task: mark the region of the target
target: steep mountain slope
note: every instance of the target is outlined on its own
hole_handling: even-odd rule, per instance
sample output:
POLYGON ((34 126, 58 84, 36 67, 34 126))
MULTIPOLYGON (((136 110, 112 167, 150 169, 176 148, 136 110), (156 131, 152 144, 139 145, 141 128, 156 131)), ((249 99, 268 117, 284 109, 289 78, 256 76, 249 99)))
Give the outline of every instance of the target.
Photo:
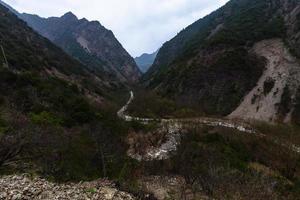
POLYGON ((287 122, 291 121, 294 110, 295 104, 297 101, 296 97, 297 91, 300 86, 300 61, 293 57, 280 39, 274 39, 272 40, 265 40, 256 44, 253 49, 256 54, 265 57, 267 61, 266 69, 254 88, 247 94, 241 104, 234 112, 230 114, 230 118, 246 118, 270 121, 283 121, 287 122))
POLYGON ((1 0, 0 0, 0 4, 1 4, 7 8, 16 15, 18 16, 20 13, 13 8, 9 5, 1 0))
MULTIPOLYGON (((214 127, 221 125, 204 126, 198 122, 194 124, 189 122, 181 129, 176 120, 162 120, 163 123, 170 122, 170 126, 160 126, 158 121, 153 124, 142 125, 135 122, 128 124, 116 118, 114 110, 104 110, 103 106, 93 103, 99 98, 105 97, 112 86, 107 86, 84 66, 72 58, 45 38, 39 35, 4 7, 0 6, 0 158, 0 199, 62 199, 89 199, 135 199, 135 196, 121 191, 130 191, 136 195, 136 199, 156 199, 149 192, 159 199, 224 199, 258 199, 298 199, 300 171, 299 155, 292 151, 297 146, 290 146, 278 140, 257 134, 249 134, 231 129, 229 124, 223 126, 229 128, 214 127), (138 162, 127 157, 126 152, 129 146, 124 144, 125 139, 138 152, 145 152, 145 145, 156 149, 162 143, 170 141, 165 133, 161 128, 170 133, 182 135, 177 151, 170 159, 161 161, 138 162), (115 185, 106 179, 117 180, 115 185), (83 180, 98 180, 89 183, 83 180), (19 175, 2 176, 9 173, 19 175), (52 180, 67 181, 56 183, 52 180), (49 177, 51 183, 43 179, 49 177), (36 177, 36 173, 43 178, 36 177), (116 188, 120 184, 122 189, 116 188)), ((281 136, 294 144, 299 144, 298 130, 289 127, 283 130, 281 136)), ((127 104, 119 113, 126 110, 127 104)), ((271 135, 276 134, 266 131, 271 135)))
MULTIPOLYGON (((300 5, 299 1, 293 0, 230 0, 226 5, 209 15, 191 25, 181 32, 174 38, 163 45, 159 52, 153 65, 149 71, 144 77, 145 84, 150 88, 156 90, 166 96, 171 97, 182 103, 200 106, 201 109, 208 114, 221 115, 228 115, 236 109, 240 104, 245 96, 254 88, 267 67, 270 61, 265 54, 255 51, 255 44, 267 39, 280 38, 284 43, 284 48, 289 49, 293 56, 300 56, 299 40, 300 14, 300 5)), ((277 117, 254 117, 245 113, 237 117, 252 118, 269 121, 275 121, 285 119, 288 112, 286 111, 296 107, 296 93, 297 89, 293 88, 291 96, 291 102, 285 105, 283 92, 278 101, 274 102, 276 107, 272 112, 277 117), (283 116, 280 114, 281 110, 285 110, 283 116)), ((299 84, 289 83, 286 87, 292 87, 299 84)), ((296 69, 289 72, 299 73, 296 69)), ((274 45, 274 47, 282 48, 282 46, 274 45)), ((283 53, 280 59, 284 59, 283 53)))
POLYGON ((19 14, 18 16, 25 21, 35 30, 45 37, 49 39, 57 45, 64 49, 67 53, 80 61, 94 71, 100 76, 104 73, 108 76, 115 76, 116 79, 124 83, 134 83, 140 78, 140 72, 134 60, 121 45, 115 37, 112 31, 108 30, 96 21, 89 21, 85 19, 78 19, 73 13, 69 12, 61 17, 42 18, 36 15, 24 14, 19 14))
POLYGON ((6 8, 0 5, 0 45, 1 49, 0 58, 0 173, 6 172, 10 170, 31 171, 63 180, 78 179, 84 179, 103 176, 115 176, 123 166, 125 148, 122 144, 122 134, 127 131, 115 117, 114 111, 108 110, 112 104, 110 100, 110 92, 113 87, 100 79, 79 62, 75 60, 54 44, 34 31, 24 22, 6 8), (106 142, 105 146, 101 146, 101 151, 106 156, 100 156, 99 147, 106 142), (109 162, 105 162, 101 159, 106 160, 109 155, 109 162))
POLYGON ((146 73, 150 67, 153 63, 157 55, 158 51, 155 52, 151 54, 149 54, 145 53, 140 56, 135 58, 135 60, 138 66, 143 73, 146 73))
MULTIPOLYGON (((83 64, 74 59, 58 47, 54 45, 48 40, 38 34, 28 27, 27 27, 26 23, 14 18, 14 16, 10 19, 2 18, 2 26, 3 30, 1 33, 1 38, 8 62, 11 68, 15 70, 27 71, 35 71, 58 78, 76 85, 82 90, 84 94, 99 103, 103 103, 105 98, 111 98, 112 93, 122 90, 127 87, 120 83, 120 80, 115 78, 115 72, 114 74, 94 69, 89 66, 83 64), (4 30, 9 24, 14 24, 5 30, 4 30)), ((11 13, 15 14, 16 10, 11 13)), ((5 57, 1 56, 1 60, 5 57)))

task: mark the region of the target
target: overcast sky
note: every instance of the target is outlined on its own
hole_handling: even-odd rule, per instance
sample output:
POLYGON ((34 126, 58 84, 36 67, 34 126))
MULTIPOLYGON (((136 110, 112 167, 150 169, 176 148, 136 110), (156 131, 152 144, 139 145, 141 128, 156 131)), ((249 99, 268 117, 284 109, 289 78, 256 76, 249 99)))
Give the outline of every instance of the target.
POLYGON ((71 11, 80 18, 84 17, 90 20, 97 20, 108 29, 112 30, 117 38, 132 56, 137 56, 143 53, 149 53, 154 51, 160 47, 164 42, 172 38, 181 30, 198 19, 208 14, 214 10, 225 4, 229 0, 3 0, 20 12, 25 12, 33 14, 37 14, 43 17, 56 16, 60 16, 69 11, 71 11))

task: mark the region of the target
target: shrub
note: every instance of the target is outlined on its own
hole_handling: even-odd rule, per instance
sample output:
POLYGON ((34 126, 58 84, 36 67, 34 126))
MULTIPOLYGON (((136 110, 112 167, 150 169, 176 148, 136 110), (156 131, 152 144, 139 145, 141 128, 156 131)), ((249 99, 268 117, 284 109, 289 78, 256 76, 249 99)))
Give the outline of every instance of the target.
POLYGON ((37 114, 35 113, 30 113, 29 115, 32 122, 36 124, 43 125, 61 125, 63 123, 62 119, 59 118, 53 114, 45 111, 42 112, 37 114))
POLYGON ((300 89, 298 89, 296 96, 296 101, 295 108, 292 114, 292 118, 293 122, 294 123, 298 125, 300 125, 300 89))
POLYGON ((1 113, 0 115, 0 138, 1 136, 1 135, 5 133, 8 129, 8 127, 6 121, 1 117, 1 113))
POLYGON ((291 110, 291 105, 292 101, 289 87, 287 86, 285 86, 283 93, 281 97, 281 102, 277 105, 278 107, 278 113, 281 119, 285 119, 284 118, 291 110))
POLYGON ((263 89, 264 89, 263 91, 265 96, 270 93, 273 88, 275 84, 275 82, 272 78, 268 78, 264 83, 263 89))

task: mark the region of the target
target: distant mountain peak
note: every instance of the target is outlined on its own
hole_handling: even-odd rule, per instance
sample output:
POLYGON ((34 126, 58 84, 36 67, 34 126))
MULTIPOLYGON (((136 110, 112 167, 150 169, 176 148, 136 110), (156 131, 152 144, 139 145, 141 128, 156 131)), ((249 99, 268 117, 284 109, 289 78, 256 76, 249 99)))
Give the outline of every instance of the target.
POLYGON ((83 18, 79 20, 80 22, 89 23, 89 21, 85 18, 83 18))
POLYGON ((110 77, 120 83, 130 84, 138 81, 141 74, 134 60, 114 36, 113 32, 107 29, 97 21, 88 21, 86 18, 78 19, 76 15, 71 12, 68 12, 60 17, 56 17, 42 18, 35 15, 26 14, 18 15, 30 26, 39 33, 50 40, 63 49, 70 55, 84 64, 90 69, 95 71, 102 76, 110 77), (105 73, 111 74, 106 76, 105 73))
POLYGON ((146 73, 150 67, 153 63, 157 55, 158 51, 158 49, 156 52, 150 53, 144 53, 140 56, 135 58, 135 60, 138 66, 143 73, 146 73))
POLYGON ((68 12, 61 17, 63 19, 74 20, 78 20, 77 16, 70 11, 71 12, 68 12))

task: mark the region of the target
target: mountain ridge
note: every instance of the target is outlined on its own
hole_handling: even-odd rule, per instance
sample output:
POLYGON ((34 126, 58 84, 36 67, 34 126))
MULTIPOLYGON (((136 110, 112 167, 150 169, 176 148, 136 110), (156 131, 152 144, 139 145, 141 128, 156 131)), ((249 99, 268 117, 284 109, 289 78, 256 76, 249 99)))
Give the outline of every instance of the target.
POLYGON ((134 60, 127 52, 115 37, 112 31, 108 30, 97 21, 89 21, 84 18, 79 20, 73 12, 68 12, 60 17, 41 18, 36 15, 32 15, 24 13, 20 15, 22 19, 26 21, 28 24, 42 35, 46 37, 56 44, 64 49, 68 53, 92 69, 99 70, 99 73, 107 72, 118 79, 123 83, 133 83, 137 81, 141 74, 134 60))
POLYGON ((1 0, 0 3, 6 7, 21 19, 27 22, 27 24, 40 34, 50 40, 70 55, 75 58, 86 66, 101 78, 109 82, 112 82, 120 87, 128 86, 134 84, 139 80, 141 73, 134 60, 118 41, 111 30, 108 30, 97 21, 88 21, 86 18, 78 19, 76 15, 70 11, 59 17, 52 17, 44 18, 34 14, 20 13, 1 0))
POLYGON ((143 73, 146 73, 151 66, 153 64, 159 50, 156 51, 152 53, 144 53, 141 55, 135 58, 135 60, 138 66, 143 73))
MULTIPOLYGON (((143 78, 144 84, 150 89, 154 90, 163 95, 174 99, 180 103, 194 105, 208 115, 220 115, 227 116, 237 108, 248 93, 253 89, 264 72, 267 63, 267 59, 251 50, 256 43, 265 40, 277 38, 281 38, 284 42, 287 48, 294 56, 299 57, 300 48, 299 31, 300 12, 299 1, 291 0, 232 0, 216 11, 190 25, 171 40, 165 43, 159 52, 153 65, 143 78)), ((292 105, 281 105, 285 103, 281 100, 278 105, 274 105, 279 113, 280 107, 292 107, 285 109, 289 110, 296 106, 297 101, 294 97, 299 95, 292 93, 292 105)), ((282 120, 281 114, 277 113, 277 119, 270 120, 272 121, 282 120)), ((261 120, 270 121, 268 117, 261 120)))
POLYGON ((8 63, 3 58, 3 52, 0 53, 0 172, 6 171, 13 172, 26 171, 45 175, 58 180, 79 180, 97 177, 108 177, 118 173, 123 166, 125 149, 121 140, 126 128, 119 123, 113 111, 121 100, 122 90, 112 82, 108 82, 100 78, 87 67, 69 55, 59 47, 54 44, 48 39, 40 35, 30 27, 22 20, 4 6, 0 5, 0 43, 8 63), (105 154, 111 156, 107 171, 96 150, 100 141, 110 143, 105 148, 105 154))

